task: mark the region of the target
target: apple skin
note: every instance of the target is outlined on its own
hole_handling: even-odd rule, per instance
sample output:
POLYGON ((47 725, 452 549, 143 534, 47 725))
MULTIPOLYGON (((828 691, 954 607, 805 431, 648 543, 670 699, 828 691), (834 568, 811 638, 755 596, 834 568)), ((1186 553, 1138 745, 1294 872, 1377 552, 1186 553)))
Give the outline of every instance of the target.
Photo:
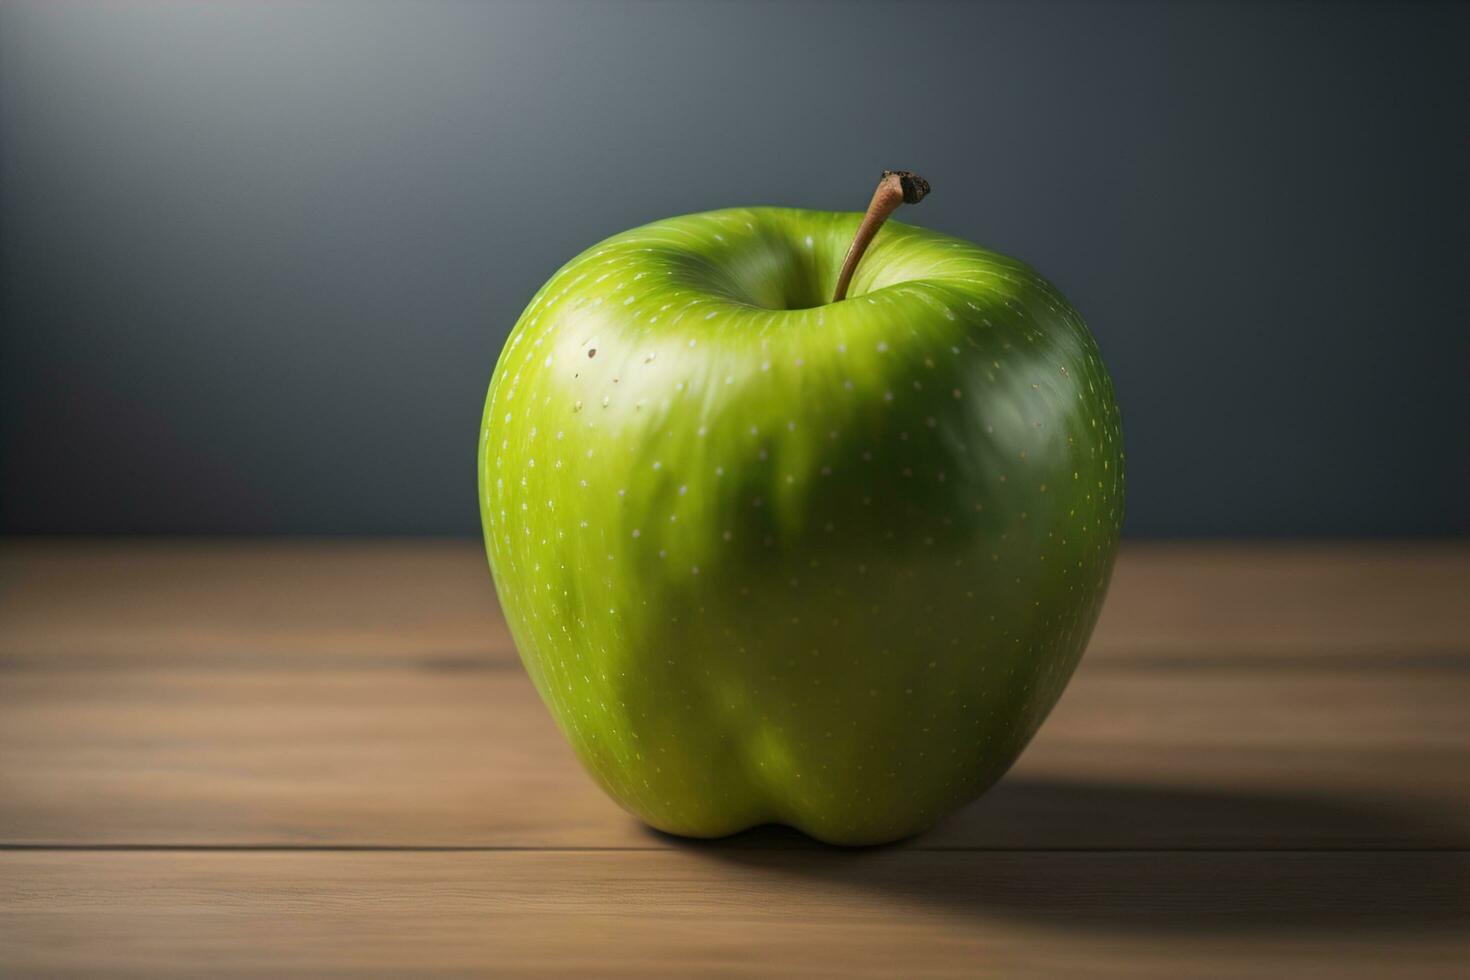
POLYGON ((752 207, 681 216, 625 232, 591 248, 559 270, 528 305, 499 358, 486 403, 478 461, 484 537, 498 593, 528 673, 587 770, 616 802, 658 830, 694 837, 721 837, 761 823, 783 823, 832 844, 868 845, 915 835, 987 789, 1015 760, 1064 690, 1099 614, 1118 542, 1124 495, 1122 437, 1111 383, 1083 321, 1057 290, 1025 264, 940 233, 891 222, 880 231, 841 303, 826 302, 861 215, 752 207))

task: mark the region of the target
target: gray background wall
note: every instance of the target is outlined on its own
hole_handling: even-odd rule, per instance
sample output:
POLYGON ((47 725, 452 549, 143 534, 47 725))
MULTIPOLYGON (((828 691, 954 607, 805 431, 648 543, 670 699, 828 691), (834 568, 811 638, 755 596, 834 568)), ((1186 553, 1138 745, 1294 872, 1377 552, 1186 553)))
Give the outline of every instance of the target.
POLYGON ((538 3, 4 3, 0 16, 0 526, 10 532, 476 533, 473 454, 481 402, 498 349, 528 296, 564 259, 610 233, 663 215, 751 202, 859 209, 882 166, 914 167, 937 191, 911 218, 1025 258, 1058 283, 1090 320, 1120 389, 1131 466, 1129 531, 1137 535, 1439 534, 1467 529, 1469 432, 1470 22, 1466 6, 1227 3, 960 4, 551 1, 538 3))

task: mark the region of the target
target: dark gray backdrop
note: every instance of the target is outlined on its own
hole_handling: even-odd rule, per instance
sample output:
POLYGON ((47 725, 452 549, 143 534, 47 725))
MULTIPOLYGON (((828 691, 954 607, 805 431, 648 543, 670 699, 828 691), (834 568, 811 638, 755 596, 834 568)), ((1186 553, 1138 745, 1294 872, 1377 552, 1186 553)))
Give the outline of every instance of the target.
POLYGON ((1129 530, 1138 535, 1433 534, 1466 530, 1470 296, 1467 291, 1470 16, 1458 5, 1063 3, 1004 4, 649 2, 593 3, 5 3, 0 14, 0 520, 9 532, 475 533, 474 453, 482 396, 504 335, 535 288, 566 258, 612 232, 668 214, 753 202, 860 209, 883 166, 920 169, 937 190, 910 218, 1025 258, 1056 281, 1090 320, 1120 390, 1131 471, 1129 530))

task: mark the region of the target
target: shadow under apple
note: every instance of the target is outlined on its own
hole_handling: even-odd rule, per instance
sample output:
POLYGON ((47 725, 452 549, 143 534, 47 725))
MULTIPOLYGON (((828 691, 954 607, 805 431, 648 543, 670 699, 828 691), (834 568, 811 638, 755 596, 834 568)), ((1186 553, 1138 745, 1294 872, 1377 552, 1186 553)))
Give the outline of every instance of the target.
POLYGON ((882 847, 848 850, 823 845, 785 827, 761 827, 720 841, 694 841, 651 832, 692 854, 770 876, 814 880, 828 886, 873 892, 964 918, 1022 917, 1047 920, 1071 927, 1139 932, 1254 933, 1422 932, 1470 929, 1470 851, 1466 850, 1465 816, 1446 808, 1265 792, 1253 793, 1015 777, 1004 782, 925 837, 882 847))

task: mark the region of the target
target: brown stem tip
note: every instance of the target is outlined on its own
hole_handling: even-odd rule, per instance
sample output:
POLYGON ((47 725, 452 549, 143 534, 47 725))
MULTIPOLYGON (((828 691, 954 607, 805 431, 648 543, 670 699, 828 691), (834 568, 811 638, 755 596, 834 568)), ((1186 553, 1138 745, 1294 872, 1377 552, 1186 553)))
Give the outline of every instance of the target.
POLYGON ((833 303, 845 299, 853 275, 859 262, 884 222, 902 204, 918 204, 930 191, 930 185, 925 179, 911 172, 885 170, 842 265, 834 294, 833 303))

